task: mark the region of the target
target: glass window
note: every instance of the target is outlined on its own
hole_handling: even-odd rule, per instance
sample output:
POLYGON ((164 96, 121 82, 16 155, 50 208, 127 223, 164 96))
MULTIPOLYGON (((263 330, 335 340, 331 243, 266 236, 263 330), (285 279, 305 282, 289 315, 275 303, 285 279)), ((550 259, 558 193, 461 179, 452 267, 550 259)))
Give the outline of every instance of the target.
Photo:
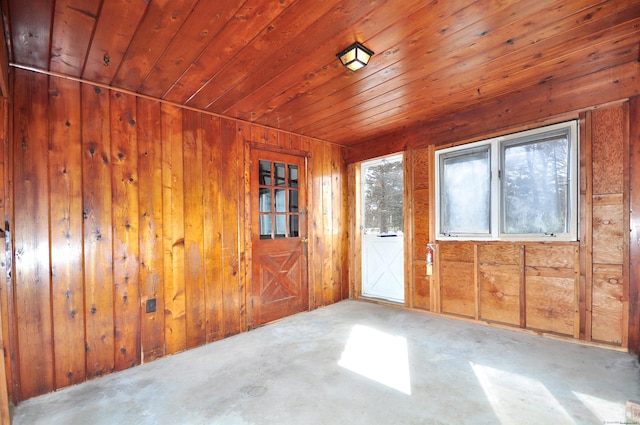
POLYGON ((491 233, 490 220, 491 192, 490 181, 491 177, 490 160, 490 146, 482 146, 478 148, 455 151, 441 157, 440 163, 442 178, 442 184, 440 194, 440 213, 441 233, 448 235, 457 235, 466 234, 487 235, 491 233))
POLYGON ((299 187, 298 165, 260 160, 258 165, 259 181, 259 192, 258 196, 260 237, 262 239, 286 238, 291 237, 296 238, 300 237, 299 224, 299 187))
POLYGON ((545 240, 549 238, 577 241, 578 201, 578 134, 576 121, 571 121, 502 137, 441 150, 436 152, 437 173, 436 178, 436 215, 437 238, 545 240))

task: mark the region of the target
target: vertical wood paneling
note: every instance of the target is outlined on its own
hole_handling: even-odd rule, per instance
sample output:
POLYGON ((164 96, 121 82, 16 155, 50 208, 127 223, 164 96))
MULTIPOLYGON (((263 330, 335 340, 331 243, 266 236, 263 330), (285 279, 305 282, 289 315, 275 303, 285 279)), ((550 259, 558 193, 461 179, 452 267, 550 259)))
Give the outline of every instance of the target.
POLYGON ((111 95, 111 141, 113 230, 114 302, 115 338, 116 346, 115 364, 117 371, 140 364, 140 311, 139 274, 139 236, 138 163, 136 102, 135 97, 114 92, 111 95))
POLYGON ((163 215, 164 284, 165 326, 165 348, 167 355, 183 351, 186 347, 185 308, 184 241, 184 198, 182 116, 182 109, 163 104, 161 109, 162 147, 163 215))
POLYGON ((240 277, 239 235, 240 219, 238 212, 240 207, 239 196, 239 178, 243 173, 243 167, 238 163, 243 159, 236 134, 236 122, 228 120, 222 120, 221 127, 221 136, 224 146, 221 153, 221 170, 222 204, 223 219, 222 254, 223 304, 224 336, 232 335, 241 331, 241 296, 243 289, 239 287, 240 277))
POLYGON ((88 379, 112 372, 114 368, 114 352, 115 348, 114 335, 113 298, 112 213, 111 207, 112 191, 111 168, 111 151, 109 111, 110 98, 108 93, 97 87, 82 85, 82 126, 84 246, 86 351, 87 375, 88 379))
MULTIPOLYGON (((10 219, 16 230, 15 282, 2 288, 3 318, 15 327, 15 348, 8 347, 9 380, 15 385, 16 401, 154 359, 246 330, 246 271, 251 257, 246 255, 249 210, 245 208, 248 178, 245 147, 246 124, 64 79, 50 78, 23 70, 15 70, 16 109, 12 139, 15 158, 10 164, 15 185, 11 192, 18 208, 10 219), (156 311, 146 312, 147 301, 156 299, 156 311)), ((309 226, 311 239, 322 251, 309 251, 310 274, 317 273, 319 280, 310 280, 315 298, 312 308, 336 302, 346 295, 347 205, 344 151, 337 146, 261 127, 266 142, 278 149, 290 147, 316 156, 309 161, 320 203, 308 196, 316 227, 309 226)))
POLYGON ((164 306, 163 247, 162 158, 160 104, 151 100, 137 99, 137 122, 139 201, 140 272, 141 349, 142 357, 141 362, 147 362, 164 356, 164 306), (146 306, 147 300, 156 300, 156 312, 147 312, 146 306))
POLYGON ((55 387, 59 388, 85 381, 86 367, 85 362, 84 287, 83 280, 76 275, 82 268, 82 241, 83 237, 82 198, 82 170, 80 92, 80 83, 51 77, 49 89, 49 125, 50 129, 49 160, 51 243, 51 277, 55 369, 55 387))
POLYGON ((15 272, 16 284, 15 289, 19 371, 20 375, 20 398, 25 398, 51 391, 55 388, 54 377, 53 337, 52 333, 51 310, 48 194, 49 190, 47 169, 48 159, 48 122, 47 102, 48 76, 16 70, 23 83, 15 89, 14 132, 13 142, 14 160, 14 190, 15 214, 14 218, 15 242, 15 272))
POLYGON ((184 151, 184 210, 185 232, 185 297, 186 329, 187 349, 206 343, 206 323, 204 273, 203 210, 202 121, 202 117, 200 113, 192 111, 184 111, 183 116, 184 151))
POLYGON ((325 283, 323 279, 325 252, 323 218, 324 204, 322 196, 323 192, 323 184, 322 163, 323 153, 322 146, 312 141, 309 162, 308 173, 309 177, 308 182, 310 188, 309 199, 309 206, 310 210, 309 217, 310 223, 309 227, 310 231, 309 245, 313 258, 318 259, 309 265, 310 289, 310 308, 313 309, 322 304, 323 292, 325 283))
MULTIPOLYGON (((631 258, 629 270, 629 302, 628 345, 630 350, 640 355, 640 261, 636 261, 640 256, 640 190, 630 190, 629 200, 630 208, 630 236, 629 257, 631 258)), ((634 96, 629 103, 629 177, 630 189, 640 187, 640 96, 634 96)))
POLYGON ((204 276, 205 284, 206 324, 206 338, 207 342, 222 338, 224 334, 223 317, 222 240, 223 226, 221 172, 221 150, 220 119, 206 114, 203 118, 203 195, 205 272, 204 276))

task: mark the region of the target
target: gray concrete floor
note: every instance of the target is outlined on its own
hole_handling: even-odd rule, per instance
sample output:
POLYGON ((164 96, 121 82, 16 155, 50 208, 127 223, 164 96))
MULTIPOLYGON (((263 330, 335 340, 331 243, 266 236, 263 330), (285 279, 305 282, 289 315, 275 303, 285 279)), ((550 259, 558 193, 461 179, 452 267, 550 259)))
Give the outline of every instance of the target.
POLYGON ((344 301, 328 307, 294 316, 258 329, 125 371, 23 402, 13 410, 13 425, 91 424, 213 424, 236 425, 263 424, 475 424, 580 424, 630 423, 625 418, 625 401, 640 401, 640 368, 636 359, 625 353, 357 301, 344 301))

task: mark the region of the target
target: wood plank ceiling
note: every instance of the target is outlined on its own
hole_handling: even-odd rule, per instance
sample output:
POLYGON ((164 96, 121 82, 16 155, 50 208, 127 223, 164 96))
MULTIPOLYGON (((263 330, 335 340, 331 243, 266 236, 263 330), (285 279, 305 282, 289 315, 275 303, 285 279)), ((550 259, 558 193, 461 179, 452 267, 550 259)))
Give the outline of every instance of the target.
POLYGON ((204 110, 322 139, 346 146, 486 104, 504 96, 516 96, 537 85, 567 81, 592 75, 602 78, 602 70, 619 70, 640 60, 640 3, 636 0, 476 0, 146 0, 3 0, 3 12, 11 62, 17 66, 29 67, 96 82, 204 110), (367 67, 354 73, 341 66, 335 54, 357 39, 376 53, 367 67))

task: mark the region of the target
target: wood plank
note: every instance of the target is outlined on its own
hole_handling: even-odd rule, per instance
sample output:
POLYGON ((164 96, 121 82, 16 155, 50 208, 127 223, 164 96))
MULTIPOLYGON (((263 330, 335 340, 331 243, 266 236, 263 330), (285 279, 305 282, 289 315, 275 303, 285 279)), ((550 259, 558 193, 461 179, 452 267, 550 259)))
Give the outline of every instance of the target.
MULTIPOLYGON (((359 198, 360 194, 361 182, 360 163, 356 164, 350 163, 347 167, 348 191, 348 212, 349 234, 353 236, 349 238, 349 298, 356 298, 360 296, 361 292, 362 260, 361 256, 362 236, 361 228, 362 224, 362 219, 359 198)), ((316 209, 313 195, 313 191, 309 199, 309 204, 310 218, 313 214, 313 211, 316 209)), ((309 261, 309 274, 312 278, 310 283, 313 285, 314 277, 311 270, 314 270, 313 261, 309 261)), ((313 190, 312 181, 309 181, 308 186, 313 190)), ((314 259, 315 257, 310 250, 310 259, 314 259)), ((309 293, 313 294, 312 289, 312 285, 309 293)), ((308 174, 312 180, 310 170, 308 174)), ((308 244, 311 249, 313 244, 308 244)))
MULTIPOLYGON (((221 0, 215 2, 199 1, 176 35, 167 46, 165 51, 157 61, 146 77, 140 89, 144 93, 156 98, 161 98, 188 68, 196 61, 208 44, 215 40, 218 34, 233 16, 240 18, 245 15, 236 14, 246 0, 221 0), (179 56, 181 60, 174 60, 179 56)), ((247 10, 251 9, 250 4, 247 10)))
POLYGON ((241 314, 243 289, 241 285, 240 273, 241 273, 239 245, 240 237, 239 230, 241 217, 239 213, 240 209, 240 186, 239 179, 243 174, 243 152, 236 135, 236 122, 225 119, 221 123, 221 146, 225 147, 221 153, 221 164, 222 190, 223 234, 222 238, 223 278, 223 291, 224 335, 229 336, 241 332, 241 314))
MULTIPOLYGON (((630 206, 630 194, 631 190, 630 177, 630 167, 631 159, 629 123, 630 116, 629 103, 625 102, 622 106, 624 127, 623 138, 623 222, 624 224, 623 231, 623 298, 622 321, 622 340, 621 345, 628 348, 629 340, 629 325, 630 319, 629 315, 630 311, 629 303, 630 283, 630 268, 631 258, 629 254, 630 240, 631 215, 630 206), (627 232, 627 224, 630 228, 627 232)), ((637 330, 640 334, 640 325, 637 330)))
MULTIPOLYGON (((634 260, 640 258, 640 190, 631 190, 629 195, 630 219, 629 254, 630 260, 629 275, 629 298, 628 343, 629 351, 640 355, 640 261, 634 260)), ((629 170, 629 188, 640 187, 640 96, 633 96, 629 102, 629 147, 630 151, 629 170)))
POLYGON ((623 264, 623 259, 624 239, 623 235, 625 226, 623 222, 623 205, 599 205, 593 204, 593 263, 600 264, 623 264))
POLYGON ((528 329, 535 329, 547 332, 552 332, 572 336, 574 332, 574 277, 561 278, 554 276, 526 276, 526 321, 528 329))
POLYGON ((593 296, 592 319, 592 338, 597 341, 621 345, 623 337, 623 276, 622 265, 594 265, 593 270, 593 296))
POLYGON ((203 115, 203 155, 203 193, 205 276, 206 334, 206 341, 210 342, 222 338, 224 334, 223 319, 223 282, 222 273, 223 269, 222 248, 223 221, 222 206, 222 193, 221 158, 223 146, 220 131, 220 118, 209 115, 203 115))
POLYGON ((430 276, 427 275, 426 264, 424 261, 418 261, 414 260, 412 263, 413 269, 413 286, 414 290, 413 295, 413 307, 421 309, 430 310, 431 308, 431 281, 430 276))
POLYGON ((163 357, 165 353, 164 332, 164 322, 165 310, 164 306, 163 245, 162 153, 161 116, 160 103, 154 101, 137 98, 137 120, 139 208, 140 280, 141 322, 140 334, 142 361, 144 363, 163 357), (155 311, 147 311, 148 302, 155 302, 155 311))
MULTIPOLYGON (((314 309, 322 305, 324 280, 324 259, 327 255, 325 251, 323 212, 325 208, 325 201, 323 197, 323 159, 322 144, 312 140, 308 168, 308 180, 307 184, 309 188, 309 226, 310 236, 309 241, 310 251, 309 271, 310 281, 310 309, 314 309)), ((355 296, 359 297, 361 294, 361 286, 355 296)), ((356 229, 356 234, 361 234, 361 229, 356 229)), ((361 268, 361 256, 358 264, 361 268)))
POLYGON ((113 252, 115 340, 116 344, 115 362, 116 370, 122 370, 140 364, 140 306, 139 279, 139 246, 138 163, 136 100, 134 96, 111 92, 111 149, 113 208, 113 252))
POLYGON ((83 194, 84 218, 84 266, 85 296, 86 358, 88 379, 110 373, 115 367, 114 313, 113 252, 112 240, 113 236, 110 121, 109 123, 110 98, 109 92, 87 84, 82 84, 82 103, 83 194))
MULTIPOLYGON (((9 56, 8 45, 4 30, 0 35, 0 96, 7 98, 9 97, 9 89, 10 85, 9 74, 9 56)), ((3 126, 7 126, 4 123, 3 126)))
POLYGON ((101 4, 101 0, 57 0, 55 4, 55 9, 51 39, 51 53, 50 70, 75 77, 79 77, 81 75, 101 4))
POLYGON ((170 85, 162 97, 173 102, 183 103, 194 95, 196 88, 202 87, 202 81, 209 81, 211 77, 218 74, 240 50, 241 50, 278 16, 292 4, 295 0, 282 0, 275 4, 269 0, 249 0, 243 5, 203 50, 200 51, 194 63, 177 73, 176 78, 169 81, 170 85))
POLYGON ((427 244, 431 242, 432 238, 430 233, 431 217, 429 213, 431 194, 428 189, 412 190, 414 211, 413 222, 413 255, 415 259, 424 261, 426 257, 427 244))
POLYGON ((322 209, 322 236, 325 254, 322 258, 322 296, 317 307, 330 304, 333 297, 334 284, 333 277, 333 246, 332 242, 333 224, 333 208, 331 192, 331 149, 330 145, 323 143, 320 148, 320 153, 321 167, 320 172, 322 176, 322 192, 321 192, 323 208, 322 209))
POLYGON ((203 345, 206 341, 206 316, 204 266, 204 240, 203 203, 203 172, 202 157, 203 153, 202 124, 202 113, 186 110, 183 112, 184 182, 184 211, 185 233, 185 286, 186 328, 187 348, 203 345))
POLYGON ((520 261, 520 244, 514 243, 483 243, 481 246, 482 248, 479 253, 479 262, 483 265, 518 265, 520 261))
POLYGON ((526 266, 529 267, 556 268, 560 269, 564 268, 573 270, 574 266, 574 243, 559 244, 557 243, 528 243, 526 246, 526 266))
POLYGON ((129 43, 124 56, 116 74, 114 74, 113 85, 125 89, 137 91, 140 87, 156 62, 163 53, 170 41, 175 38, 176 34, 193 10, 197 0, 161 0, 148 3, 148 7, 129 43))
POLYGON ((440 254, 441 261, 451 261, 473 263, 474 261, 474 250, 475 242, 439 242, 440 254))
POLYGON ((49 189, 47 169, 39 164, 47 164, 48 142, 49 135, 47 107, 48 76, 20 70, 16 70, 17 83, 15 89, 13 152, 14 162, 13 166, 14 198, 15 281, 16 319, 18 338, 18 359, 20 381, 19 398, 24 399, 51 391, 55 388, 54 376, 53 339, 51 319, 51 289, 49 251, 49 214, 48 195, 49 189))
POLYGON ((592 112, 588 111, 580 116, 580 197, 579 201, 580 209, 579 223, 580 245, 580 268, 581 276, 580 305, 581 318, 580 322, 581 338, 590 341, 592 337, 592 320, 593 252, 593 175, 592 112))
POLYGON ((54 8, 55 1, 51 0, 8 0, 8 6, 11 13, 11 22, 20 23, 20 25, 15 24, 10 26, 11 34, 12 59, 14 63, 33 66, 42 69, 49 69, 49 50, 51 26, 51 18, 54 8))
MULTIPOLYGON (((10 425, 11 419, 9 404, 10 396, 9 385, 12 381, 7 379, 8 375, 5 366, 5 360, 0 363, 0 424, 5 425, 10 425)), ((7 285, 7 266, 6 250, 2 249, 0 253, 0 288, 5 292, 7 285)), ((0 346, 4 352, 9 351, 8 335, 5 331, 5 327, 6 318, 4 316, 6 310, 0 310, 0 346)), ((6 239, 9 235, 4 231, 0 236, 0 243, 6 247, 6 239)))
POLYGON ((233 89, 250 75, 248 91, 255 87, 251 81, 263 81, 261 75, 270 74, 278 70, 287 69, 280 62, 291 63, 287 56, 298 55, 297 49, 304 48, 305 40, 315 40, 316 33, 320 34, 320 30, 315 31, 309 23, 314 23, 333 9, 333 13, 338 15, 343 22, 348 5, 336 0, 326 0, 320 3, 309 0, 296 0, 295 6, 284 10, 256 34, 254 38, 218 69, 215 74, 208 72, 209 77, 204 85, 199 83, 199 90, 187 99, 182 96, 188 105, 202 109, 209 109, 216 112, 221 112, 227 109, 228 101, 216 106, 216 102, 228 93, 233 99, 236 95, 241 98, 245 97, 240 93, 234 93, 233 89), (249 73, 231 72, 235 69, 249 70, 249 73), (277 53, 281 49, 287 51, 282 58, 282 53, 277 53), (307 29, 314 37, 306 37, 307 29))
POLYGON ((470 317, 475 317, 474 286, 474 263, 443 260, 441 256, 439 266, 441 290, 441 304, 442 312, 470 317))
MULTIPOLYGON (((514 325, 520 325, 520 285, 519 281, 520 271, 519 265, 494 265, 480 264, 479 269, 480 297, 479 302, 481 314, 480 319, 485 320, 492 321, 514 325)), ((485 246, 482 246, 480 252, 484 251, 485 246)))
POLYGON ((84 282, 78 271, 82 269, 83 261, 81 246, 83 241, 82 202, 82 163, 80 86, 77 82, 51 77, 49 85, 49 163, 51 238, 51 268, 52 314, 54 342, 55 376, 55 385, 56 389, 82 382, 86 380, 85 347, 85 333, 84 282))
POLYGON ((325 301, 325 305, 335 303, 342 300, 343 276, 346 270, 343 259, 346 253, 343 249, 343 242, 346 234, 343 222, 345 216, 343 198, 342 177, 345 174, 343 169, 344 165, 342 158, 341 149, 339 146, 326 144, 330 150, 331 179, 329 188, 330 192, 332 208, 331 221, 332 230, 331 235, 332 254, 331 258, 332 280, 333 285, 331 298, 325 301))
POLYGON ((129 45, 131 39, 151 3, 146 0, 112 0, 107 2, 103 2, 101 7, 98 21, 96 25, 86 59, 82 77, 86 80, 106 84, 110 84, 115 76, 129 45), (119 35, 114 38, 114 34, 119 35))
POLYGON ((162 147, 163 214, 164 286, 165 324, 165 354, 172 354, 186 350, 185 297, 184 203, 184 175, 182 125, 182 109, 163 103, 161 109, 162 147))

